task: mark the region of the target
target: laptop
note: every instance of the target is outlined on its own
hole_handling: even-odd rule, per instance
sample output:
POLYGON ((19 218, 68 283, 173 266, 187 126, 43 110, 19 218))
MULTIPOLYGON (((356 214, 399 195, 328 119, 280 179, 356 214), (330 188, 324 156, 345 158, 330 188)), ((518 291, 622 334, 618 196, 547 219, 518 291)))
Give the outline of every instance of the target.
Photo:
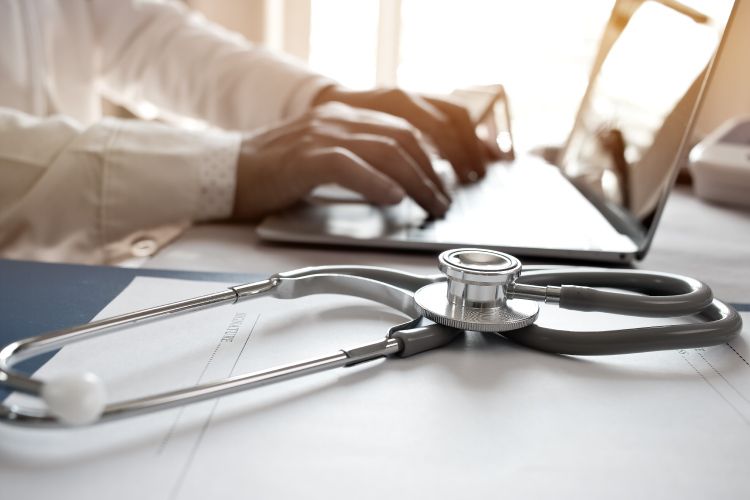
MULTIPOLYGON (((256 228, 260 237, 268 241, 438 251, 458 247, 485 247, 527 257, 577 259, 625 263, 646 256, 673 182, 689 150, 692 126, 711 67, 719 60, 734 13, 730 0, 709 15, 672 0, 617 0, 605 31, 586 91, 566 143, 550 164, 539 156, 511 154, 490 166, 484 180, 459 186, 447 162, 437 159, 433 165, 451 192, 454 202, 444 218, 434 220, 408 197, 397 206, 381 207, 368 204, 358 195, 336 186, 323 186, 296 206, 268 217, 256 228)), ((507 153, 510 130, 505 130, 505 116, 500 118, 498 142, 507 153)))

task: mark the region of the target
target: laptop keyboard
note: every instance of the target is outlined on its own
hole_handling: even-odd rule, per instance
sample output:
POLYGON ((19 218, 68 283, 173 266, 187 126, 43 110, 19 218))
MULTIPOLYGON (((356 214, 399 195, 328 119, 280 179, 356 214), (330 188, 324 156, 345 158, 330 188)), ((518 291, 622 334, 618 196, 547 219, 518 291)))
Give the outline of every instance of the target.
POLYGON ((436 160, 435 168, 452 197, 451 207, 442 219, 432 219, 412 201, 409 205, 406 219, 415 222, 408 232, 408 239, 448 242, 474 241, 477 245, 508 246, 527 248, 561 248, 597 250, 633 245, 628 238, 614 230, 609 223, 571 183, 564 178, 557 168, 535 159, 529 158, 510 164, 498 163, 489 167, 486 176, 479 182, 460 185, 447 160, 436 160))

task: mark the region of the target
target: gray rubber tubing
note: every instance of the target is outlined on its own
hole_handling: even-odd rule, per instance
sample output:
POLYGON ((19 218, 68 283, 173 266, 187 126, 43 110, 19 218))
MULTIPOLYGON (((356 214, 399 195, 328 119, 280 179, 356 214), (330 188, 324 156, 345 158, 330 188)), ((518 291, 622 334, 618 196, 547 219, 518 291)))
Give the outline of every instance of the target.
MULTIPOLYGON (((711 346, 730 341, 739 335, 743 322, 735 309, 716 299, 711 299, 708 305, 701 310, 699 306, 704 302, 707 287, 696 280, 675 275, 626 270, 564 269, 540 270, 531 268, 518 281, 526 284, 559 286, 563 284, 614 287, 653 295, 648 297, 611 293, 602 300, 602 293, 589 295, 612 312, 645 316, 654 316, 652 308, 663 304, 670 313, 665 316, 678 316, 699 310, 695 316, 702 323, 649 327, 619 330, 584 332, 560 330, 533 325, 515 331, 503 332, 504 336, 520 344, 547 352, 577 355, 595 355, 616 354, 701 347, 711 346), (615 295, 618 301, 626 297, 637 297, 621 306, 614 303, 615 295), (645 313, 636 314, 636 307, 644 307, 645 313)), ((582 295, 575 295, 568 303, 579 310, 599 309, 583 302, 582 295)))
POLYGON ((396 331, 389 336, 401 340, 402 349, 398 354, 399 357, 406 357, 443 346, 449 343, 464 331, 442 325, 432 323, 432 324, 421 326, 415 328, 396 331))
POLYGON ((562 269, 550 271, 530 271, 519 278, 518 283, 562 286, 559 307, 581 311, 595 311, 644 317, 675 317, 695 314, 712 303, 712 292, 706 284, 694 279, 672 274, 629 270, 571 269, 562 269), (615 288, 646 294, 638 295, 597 290, 587 286, 615 288))

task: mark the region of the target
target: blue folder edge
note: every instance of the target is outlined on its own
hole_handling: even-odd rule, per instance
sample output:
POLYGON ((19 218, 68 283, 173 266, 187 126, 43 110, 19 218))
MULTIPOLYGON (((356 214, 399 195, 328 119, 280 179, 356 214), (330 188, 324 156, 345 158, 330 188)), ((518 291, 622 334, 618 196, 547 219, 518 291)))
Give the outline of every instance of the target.
MULTIPOLYGON (((138 276, 142 276, 202 281, 220 281, 240 284, 254 281, 267 277, 257 274, 181 271, 47 263, 0 259, 0 347, 21 339, 89 322, 138 276)), ((52 352, 22 362, 17 367, 24 372, 33 373, 56 353, 52 352)), ((10 391, 0 388, 0 402, 6 397, 10 391)))

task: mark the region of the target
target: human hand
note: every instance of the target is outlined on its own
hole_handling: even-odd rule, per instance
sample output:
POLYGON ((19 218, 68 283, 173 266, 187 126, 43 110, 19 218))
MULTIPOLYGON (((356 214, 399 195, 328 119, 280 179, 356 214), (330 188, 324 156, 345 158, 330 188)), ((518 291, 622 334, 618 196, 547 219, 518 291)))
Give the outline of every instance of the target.
POLYGON ((316 97, 314 104, 336 101, 345 103, 351 106, 383 112, 405 119, 431 138, 441 153, 451 163, 461 182, 471 182, 483 177, 486 171, 485 149, 476 135, 474 126, 467 111, 463 106, 445 98, 429 98, 405 92, 399 89, 379 89, 371 91, 353 91, 340 86, 329 86, 316 97))
POLYGON ((318 185, 334 182, 359 193, 373 203, 387 205, 399 203, 406 193, 433 216, 442 216, 449 207, 449 198, 419 142, 414 127, 401 118, 370 110, 353 108, 340 103, 333 102, 316 107, 301 117, 277 126, 249 134, 243 140, 239 156, 234 211, 234 218, 240 220, 255 220, 269 213, 293 205, 318 185))

